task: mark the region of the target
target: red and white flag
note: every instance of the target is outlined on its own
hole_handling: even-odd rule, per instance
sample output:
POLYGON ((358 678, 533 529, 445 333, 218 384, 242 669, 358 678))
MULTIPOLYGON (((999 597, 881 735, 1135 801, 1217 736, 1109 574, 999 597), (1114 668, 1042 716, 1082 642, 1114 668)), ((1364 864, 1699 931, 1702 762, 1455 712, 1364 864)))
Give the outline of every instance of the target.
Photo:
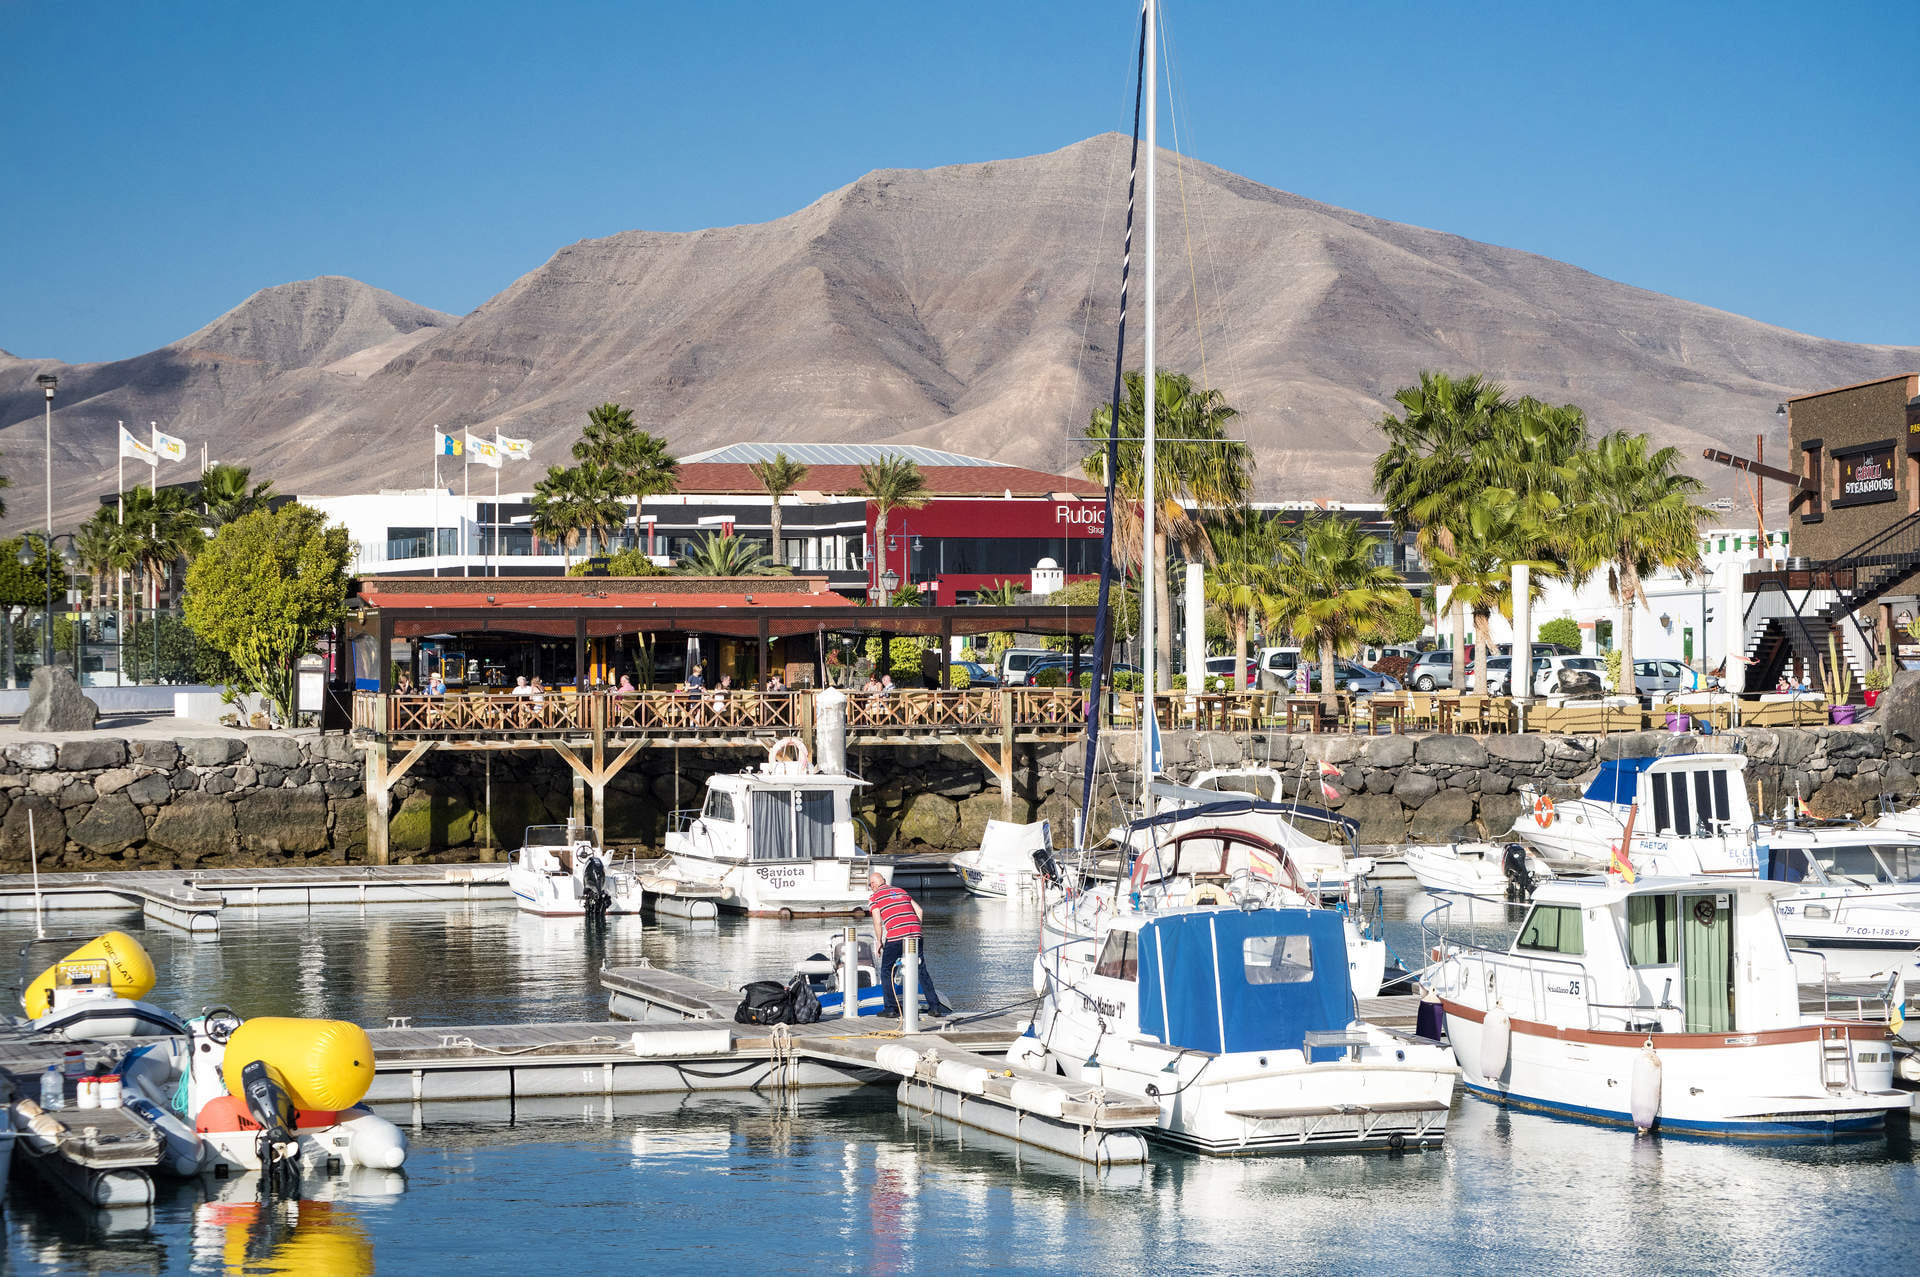
POLYGON ((1321 784, 1321 789, 1324 799, 1330 803, 1339 801, 1340 797, 1339 791, 1331 784, 1323 780, 1321 784))
POLYGON ((1338 778, 1344 775, 1343 771, 1328 761, 1320 761, 1319 766, 1319 772, 1322 777, 1338 778))

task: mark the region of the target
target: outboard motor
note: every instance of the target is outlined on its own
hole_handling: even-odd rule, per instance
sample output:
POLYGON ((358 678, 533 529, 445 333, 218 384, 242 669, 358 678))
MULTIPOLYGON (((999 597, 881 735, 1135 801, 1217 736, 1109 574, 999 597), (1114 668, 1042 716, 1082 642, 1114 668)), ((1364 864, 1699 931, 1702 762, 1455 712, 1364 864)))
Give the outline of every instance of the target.
POLYGON ((254 1121, 262 1128, 258 1141, 259 1160, 262 1171, 262 1190, 268 1193, 278 1192, 284 1196, 297 1196, 299 1188, 298 1145, 294 1132, 297 1126, 297 1110, 292 1098, 263 1060, 253 1060, 242 1068, 243 1098, 254 1121))
POLYGON ((1530 898, 1535 886, 1535 881, 1527 862, 1527 853, 1524 844, 1517 843, 1506 843, 1503 854, 1503 871, 1507 881, 1507 898, 1511 901, 1524 901, 1530 898))
POLYGON ((1064 873, 1050 847, 1042 847, 1032 852, 1032 859, 1042 878, 1056 887, 1064 890, 1066 886, 1064 873))
POLYGON ((584 884, 584 905, 589 917, 600 917, 606 913, 611 903, 611 894, 606 888, 607 876, 602 858, 596 854, 586 858, 583 874, 584 884))

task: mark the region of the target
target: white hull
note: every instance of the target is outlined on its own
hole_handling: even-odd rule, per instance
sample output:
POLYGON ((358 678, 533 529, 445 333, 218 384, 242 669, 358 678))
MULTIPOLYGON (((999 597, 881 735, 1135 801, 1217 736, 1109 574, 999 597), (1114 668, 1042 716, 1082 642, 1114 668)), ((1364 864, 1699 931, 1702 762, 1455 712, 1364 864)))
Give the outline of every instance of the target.
POLYGON ((953 868, 966 890, 975 895, 988 898, 1032 897, 1040 891, 1041 879, 1037 871, 1012 871, 1000 869, 982 869, 965 865, 956 857, 953 868))
MULTIPOLYGON (((586 904, 578 883, 573 877, 541 874, 514 868, 508 872, 508 883, 520 911, 544 917, 583 917, 587 912, 586 904)), ((644 892, 637 879, 621 871, 610 871, 605 887, 612 898, 606 913, 636 915, 643 911, 644 892)))
MULTIPOLYGON (((1455 844, 1431 846, 1408 846, 1401 859, 1423 888, 1429 892, 1457 894, 1492 900, 1507 900, 1510 885, 1504 871, 1504 848, 1489 844, 1455 844)), ((1528 866, 1536 878, 1552 877, 1552 871, 1540 861, 1530 857, 1528 866)))
POLYGON ((1889 1046, 1866 1035, 1846 1038, 1847 1026, 1829 1026, 1851 1050, 1844 1083, 1831 1090, 1823 1083, 1821 1027, 1753 1034, 1706 1034, 1577 1032, 1512 1020, 1505 1061, 1495 1074, 1484 1020, 1479 1011, 1444 998, 1449 1039, 1460 1061, 1464 1085, 1481 1094, 1511 1104, 1605 1125, 1633 1127, 1632 1096, 1643 1047, 1650 1041, 1661 1062, 1656 1132, 1718 1137, 1787 1139, 1880 1129, 1888 1112, 1905 1107, 1905 1097, 1890 1093, 1892 1056, 1889 1046))
POLYGON ((710 858, 691 853, 672 833, 667 837, 668 875, 715 889, 712 897, 721 908, 755 916, 800 917, 863 916, 867 910, 869 862, 841 858, 748 863, 710 858))
MULTIPOLYGON (((327 1126, 298 1128, 296 1135, 303 1167, 326 1167, 330 1161, 349 1168, 396 1169, 404 1163, 407 1147, 406 1134, 392 1122, 361 1107, 348 1110, 343 1121, 327 1126)), ((203 1132, 201 1136, 214 1162, 223 1162, 231 1169, 259 1171, 258 1131, 203 1132)))

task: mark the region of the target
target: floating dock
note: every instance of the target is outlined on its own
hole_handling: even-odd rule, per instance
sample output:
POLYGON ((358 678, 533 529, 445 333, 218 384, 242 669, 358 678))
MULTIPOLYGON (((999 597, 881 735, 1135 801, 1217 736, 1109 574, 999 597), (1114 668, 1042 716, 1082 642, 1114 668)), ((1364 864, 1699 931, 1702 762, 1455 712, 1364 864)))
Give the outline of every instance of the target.
POLYGON ((504 862, 389 866, 329 865, 190 871, 167 870, 58 873, 0 876, 0 913, 139 908, 148 919, 193 933, 217 933, 222 912, 232 908, 309 908, 320 905, 500 901, 511 900, 504 862))

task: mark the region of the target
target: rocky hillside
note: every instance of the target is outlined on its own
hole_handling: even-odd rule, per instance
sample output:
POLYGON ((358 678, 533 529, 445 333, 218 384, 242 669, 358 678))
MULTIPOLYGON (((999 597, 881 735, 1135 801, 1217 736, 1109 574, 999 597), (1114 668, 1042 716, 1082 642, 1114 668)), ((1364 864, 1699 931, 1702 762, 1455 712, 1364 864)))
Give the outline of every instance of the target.
MULTIPOLYGON (((70 368, 0 357, 0 447, 18 511, 39 470, 37 371, 62 375, 56 451, 61 507, 80 511, 111 486, 114 419, 151 420, 301 491, 342 491, 420 482, 428 473, 427 429, 434 423, 534 437, 537 458, 561 459, 589 405, 615 398, 686 452, 743 438, 918 441, 1052 470, 1074 465, 1088 412, 1109 381, 1127 140, 1110 134, 1037 157, 920 171, 877 171, 776 222, 675 234, 633 231, 569 246, 469 315, 456 320, 346 279, 324 279, 267 290, 188 338, 138 359, 70 368)), ((1195 372, 1241 409, 1265 496, 1365 498, 1375 422, 1388 396, 1424 368, 1485 369, 1521 391, 1583 404, 1600 427, 1644 429, 1694 455, 1708 442, 1746 449, 1783 396, 1920 366, 1920 349, 1826 341, 1601 278, 1564 263, 1322 205, 1189 161, 1160 211, 1163 361, 1195 372)), ((1701 471, 1719 491, 1733 491, 1731 473, 1701 471)))

